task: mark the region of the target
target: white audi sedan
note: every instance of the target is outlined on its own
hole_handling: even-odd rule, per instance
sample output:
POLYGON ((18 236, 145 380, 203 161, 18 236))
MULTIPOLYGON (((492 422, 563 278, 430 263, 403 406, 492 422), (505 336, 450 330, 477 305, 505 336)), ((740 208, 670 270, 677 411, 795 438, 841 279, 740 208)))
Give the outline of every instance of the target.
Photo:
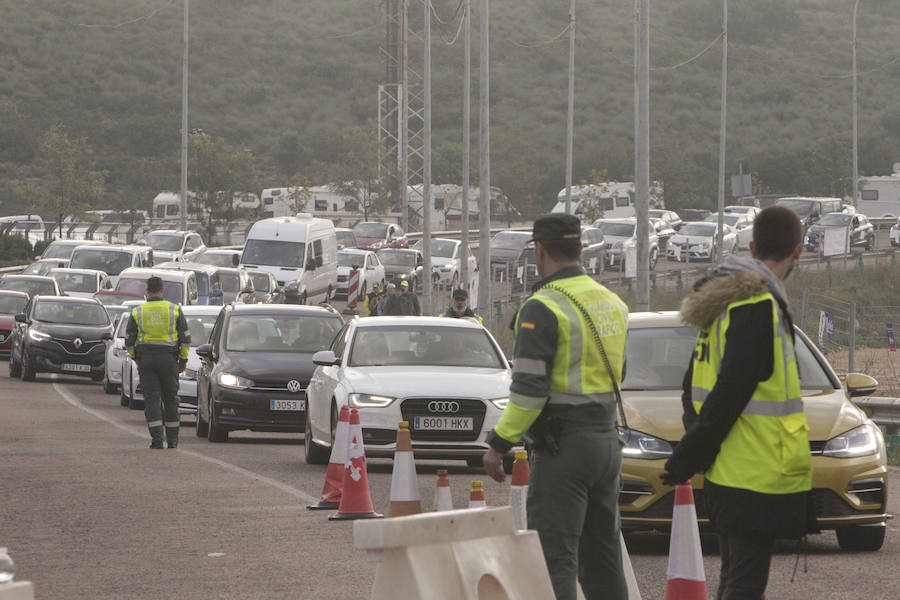
POLYGON ((307 389, 308 406, 305 441, 306 462, 312 464, 328 463, 339 411, 345 404, 359 410, 366 454, 371 457, 390 457, 394 454, 398 422, 409 422, 415 457, 431 459, 465 459, 470 466, 480 466, 482 453, 488 448, 484 438, 497 422, 508 400, 511 371, 509 362, 491 334, 479 324, 471 320, 428 317, 380 317, 354 318, 337 334, 329 350, 317 352, 312 358, 317 367, 307 389))

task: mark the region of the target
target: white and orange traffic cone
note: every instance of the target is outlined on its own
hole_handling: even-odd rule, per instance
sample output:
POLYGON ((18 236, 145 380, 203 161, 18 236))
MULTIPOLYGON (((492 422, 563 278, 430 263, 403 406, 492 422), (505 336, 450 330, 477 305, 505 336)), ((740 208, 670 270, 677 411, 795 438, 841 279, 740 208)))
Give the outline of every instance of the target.
POLYGON ((345 404, 340 411, 325 480, 320 501, 316 504, 306 506, 310 510, 339 509, 345 465, 347 456, 349 419, 350 409, 345 404))
POLYGON ((667 573, 666 600, 707 600, 707 593, 703 560, 699 534, 699 529, 691 484, 689 481, 676 486, 667 573))
POLYGON ((517 450, 514 454, 515 460, 513 464, 512 475, 512 479, 510 489, 510 500, 509 504, 513 507, 515 526, 517 530, 523 530, 527 529, 527 519, 526 504, 529 482, 530 472, 527 454, 526 450, 517 450))
POLYGON ((434 511, 444 511, 453 510, 452 500, 448 470, 444 469, 437 469, 437 475, 438 477, 436 487, 434 507, 434 511))
POLYGON ((338 512, 329 516, 329 520, 348 520, 368 518, 382 518, 383 514, 375 513, 371 498, 368 481, 361 425, 358 410, 352 408, 349 419, 349 439, 342 488, 342 493, 338 512))
POLYGON ((477 508, 486 507, 485 495, 482 481, 477 480, 472 482, 471 487, 470 499, 468 504, 468 508, 477 508))
POLYGON ((416 473, 414 458, 411 445, 411 437, 408 421, 400 421, 398 427, 392 475, 389 513, 388 517, 395 517, 421 513, 421 505, 416 473))

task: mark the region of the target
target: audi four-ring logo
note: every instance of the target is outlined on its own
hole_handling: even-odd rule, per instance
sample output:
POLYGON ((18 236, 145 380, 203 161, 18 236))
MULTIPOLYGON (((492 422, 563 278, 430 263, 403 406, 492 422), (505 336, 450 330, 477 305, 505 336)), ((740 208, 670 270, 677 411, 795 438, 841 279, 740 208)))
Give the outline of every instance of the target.
POLYGON ((433 412, 455 413, 460 410, 459 403, 454 401, 431 401, 428 405, 428 411, 433 412))
POLYGON ((296 393, 301 391, 301 385, 299 381, 295 380, 290 380, 287 384, 287 389, 289 392, 296 393))

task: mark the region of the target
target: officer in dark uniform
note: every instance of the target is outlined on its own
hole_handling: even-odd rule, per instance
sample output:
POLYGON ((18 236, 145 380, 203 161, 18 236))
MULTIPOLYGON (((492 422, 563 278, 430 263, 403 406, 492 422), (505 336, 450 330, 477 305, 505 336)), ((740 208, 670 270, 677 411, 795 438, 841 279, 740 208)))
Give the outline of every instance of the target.
POLYGON ((533 230, 538 271, 542 278, 516 315, 513 377, 507 406, 487 440, 491 448, 484 455, 485 470, 497 481, 503 481, 502 458, 526 433, 533 459, 527 504, 528 527, 538 531, 556 597, 561 600, 575 600, 577 578, 587 599, 625 600, 628 596, 621 555, 618 504, 621 450, 616 428, 616 387, 621 381, 624 364, 628 309, 618 296, 587 276, 581 264, 581 222, 573 215, 555 214, 536 220, 533 230), (598 333, 603 350, 594 338, 594 327, 598 333))
POLYGON ((190 347, 190 335, 186 320, 179 306, 163 299, 163 282, 161 278, 155 276, 148 278, 146 286, 147 302, 133 308, 126 327, 125 347, 129 355, 136 361, 145 399, 145 416, 151 436, 151 449, 163 449, 164 429, 169 448, 177 448, 180 422, 178 407, 179 373, 185 369, 190 347))

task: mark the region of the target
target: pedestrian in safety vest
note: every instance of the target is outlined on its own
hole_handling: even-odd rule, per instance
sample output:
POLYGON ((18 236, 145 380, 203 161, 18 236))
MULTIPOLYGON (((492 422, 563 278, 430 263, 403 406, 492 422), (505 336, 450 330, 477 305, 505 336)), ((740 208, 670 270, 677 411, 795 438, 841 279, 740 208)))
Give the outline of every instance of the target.
POLYGON ((699 281, 681 304, 682 319, 699 330, 692 360, 685 378, 682 400, 686 433, 667 462, 662 480, 671 486, 684 482, 696 473, 705 473, 704 494, 708 515, 720 537, 721 573, 717 599, 762 598, 765 591, 775 538, 798 538, 817 530, 811 494, 812 466, 794 344, 794 332, 783 281, 789 276, 803 251, 801 222, 793 211, 774 205, 762 211, 754 220, 751 258, 731 256, 707 279, 699 281))
POLYGON ((587 276, 580 262, 582 248, 580 220, 572 215, 556 214, 538 219, 533 228, 537 267, 542 278, 519 310, 514 323, 514 364, 508 404, 487 440, 490 446, 483 459, 487 473, 497 481, 503 481, 502 458, 525 434, 534 458, 526 507, 529 528, 537 529, 556 597, 560 600, 575 600, 578 579, 587 600, 627 600, 628 594, 621 553, 618 504, 621 451, 616 426, 616 391, 623 374, 628 309, 618 296, 587 276))
POLYGON ((483 325, 483 318, 469 308, 469 297, 468 293, 465 289, 457 288, 452 293, 452 299, 450 307, 446 311, 439 314, 438 317, 457 318, 471 318, 477 320, 478 323, 483 325))
POLYGON ((370 316, 375 316, 379 314, 378 309, 380 303, 384 295, 380 288, 379 282, 373 283, 373 289, 366 294, 365 307, 366 313, 370 316))
POLYGON ((151 438, 150 449, 162 449, 164 436, 170 448, 177 448, 180 420, 178 409, 179 373, 185 369, 190 347, 190 336, 187 322, 179 306, 163 299, 163 282, 161 278, 155 276, 148 278, 146 285, 147 302, 132 309, 126 328, 125 346, 128 353, 136 362, 144 395, 144 411, 151 438))

